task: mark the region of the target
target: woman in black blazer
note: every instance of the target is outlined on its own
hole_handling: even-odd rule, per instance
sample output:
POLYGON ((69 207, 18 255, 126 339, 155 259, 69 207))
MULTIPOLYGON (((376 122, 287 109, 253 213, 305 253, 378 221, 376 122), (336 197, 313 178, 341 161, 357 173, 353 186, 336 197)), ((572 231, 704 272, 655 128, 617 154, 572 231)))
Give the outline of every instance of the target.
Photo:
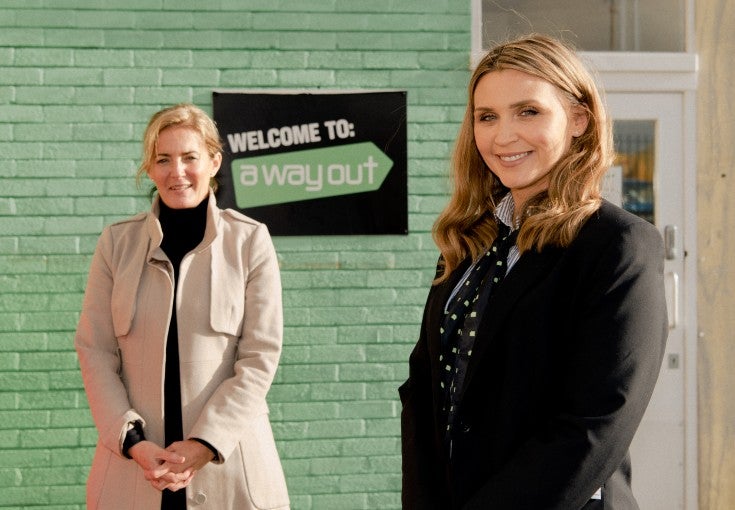
POLYGON ((593 80, 571 48, 554 39, 534 34, 496 47, 479 63, 469 83, 469 102, 453 155, 454 192, 434 226, 434 238, 442 254, 425 308, 419 340, 409 359, 409 379, 399 388, 402 402, 403 509, 502 509, 515 510, 638 509, 631 490, 631 470, 628 448, 646 408, 658 376, 667 336, 666 308, 663 290, 663 248, 656 227, 600 198, 600 183, 613 158, 611 124, 593 80))

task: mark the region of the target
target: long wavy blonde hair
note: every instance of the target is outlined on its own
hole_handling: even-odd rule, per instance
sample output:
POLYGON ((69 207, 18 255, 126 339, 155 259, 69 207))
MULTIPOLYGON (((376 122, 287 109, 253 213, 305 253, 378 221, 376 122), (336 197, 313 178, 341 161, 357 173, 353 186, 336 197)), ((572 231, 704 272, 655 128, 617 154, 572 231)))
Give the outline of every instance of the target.
POLYGON ((491 244, 497 235, 494 211, 501 198, 509 191, 490 170, 479 153, 474 136, 474 91, 481 77, 495 71, 513 69, 545 80, 557 87, 572 105, 581 107, 588 117, 587 127, 581 136, 573 138, 570 150, 551 168, 549 189, 526 201, 520 216, 522 220, 517 242, 520 251, 540 250, 546 246, 569 246, 586 220, 601 204, 601 182, 614 157, 611 123, 594 80, 571 47, 554 38, 533 34, 497 46, 484 56, 475 69, 468 86, 468 103, 455 145, 451 163, 453 191, 449 202, 434 224, 433 237, 442 254, 442 265, 434 284, 444 281, 465 257, 470 256, 475 259, 491 244))

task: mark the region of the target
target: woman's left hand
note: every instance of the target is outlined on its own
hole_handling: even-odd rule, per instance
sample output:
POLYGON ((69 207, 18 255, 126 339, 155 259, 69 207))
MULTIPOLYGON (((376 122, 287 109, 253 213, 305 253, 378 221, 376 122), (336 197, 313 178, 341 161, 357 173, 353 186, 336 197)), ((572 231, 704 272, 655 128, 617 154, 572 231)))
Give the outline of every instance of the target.
POLYGON ((170 472, 177 473, 190 472, 190 477, 193 477, 197 471, 213 460, 214 456, 213 452, 201 443, 194 440, 189 439, 182 441, 174 442, 166 448, 167 451, 176 453, 184 458, 184 462, 177 464, 172 464, 167 466, 170 472))

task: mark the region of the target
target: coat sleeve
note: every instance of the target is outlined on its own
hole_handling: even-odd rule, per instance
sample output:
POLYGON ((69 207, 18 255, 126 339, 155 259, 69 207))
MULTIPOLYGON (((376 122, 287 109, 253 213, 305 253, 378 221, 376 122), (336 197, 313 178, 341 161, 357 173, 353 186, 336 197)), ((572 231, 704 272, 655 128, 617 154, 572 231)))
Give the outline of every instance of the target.
POLYGON ((557 409, 547 423, 540 423, 536 434, 525 442, 510 460, 466 504, 465 509, 495 508, 568 510, 581 508, 626 459, 629 447, 649 401, 658 377, 668 332, 663 284, 663 251, 660 235, 654 227, 644 222, 633 222, 616 235, 612 235, 599 253, 583 253, 590 262, 580 269, 579 279, 584 290, 568 305, 573 320, 554 333, 561 349, 557 359, 560 382, 557 409))
POLYGON ((443 489, 446 485, 442 468, 444 464, 434 435, 436 415, 434 408, 428 344, 427 325, 428 308, 434 293, 430 291, 422 322, 420 337, 409 358, 409 378, 398 390, 402 404, 401 423, 402 453, 402 507, 408 509, 446 509, 446 497, 443 493, 443 489))
POLYGON ((242 248, 247 255, 247 276, 244 290, 244 318, 241 336, 238 343, 233 376, 222 381, 208 400, 187 437, 203 438, 215 447, 220 454, 217 462, 224 462, 236 447, 243 429, 243 421, 256 416, 259 423, 268 412, 266 397, 277 369, 282 347, 283 326, 282 294, 279 265, 272 241, 265 225, 259 224, 248 239, 248 245, 242 248))
POLYGON ((114 282, 114 273, 111 262, 113 243, 111 230, 107 228, 101 235, 92 258, 82 309, 75 337, 75 346, 78 356, 83 380, 92 415, 102 444, 122 458, 122 445, 127 431, 132 423, 137 421, 145 425, 143 418, 131 407, 126 389, 120 376, 121 364, 119 347, 113 325, 112 310, 112 297, 114 282))

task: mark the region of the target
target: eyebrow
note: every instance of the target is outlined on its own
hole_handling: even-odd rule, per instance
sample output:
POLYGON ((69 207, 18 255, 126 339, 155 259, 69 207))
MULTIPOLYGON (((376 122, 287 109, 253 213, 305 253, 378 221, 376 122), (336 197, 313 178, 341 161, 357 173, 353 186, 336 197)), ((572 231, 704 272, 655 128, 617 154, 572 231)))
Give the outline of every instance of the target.
MULTIPOLYGON (((186 156, 187 155, 198 154, 196 155, 200 154, 199 151, 195 150, 191 150, 191 151, 184 152, 182 155, 186 156)), ((162 152, 158 152, 157 151, 156 156, 170 156, 170 154, 168 153, 162 152)))
MULTIPOLYGON (((526 100, 517 101, 511 104, 510 107, 512 109, 516 109, 525 106, 536 105, 537 101, 532 99, 524 99, 526 100)), ((481 106, 475 106, 474 110, 493 110, 496 108, 481 106)))

